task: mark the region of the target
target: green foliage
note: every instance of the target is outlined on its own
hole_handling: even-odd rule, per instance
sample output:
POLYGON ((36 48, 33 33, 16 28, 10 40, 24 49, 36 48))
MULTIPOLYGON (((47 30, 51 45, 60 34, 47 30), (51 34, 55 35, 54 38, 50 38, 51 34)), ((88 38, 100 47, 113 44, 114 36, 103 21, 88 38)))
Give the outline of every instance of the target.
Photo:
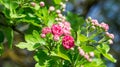
MULTIPOLYGON (((104 31, 101 27, 93 25, 93 24, 90 18, 86 19, 86 21, 85 22, 84 18, 70 12, 68 12, 66 16, 59 17, 59 15, 60 14, 56 13, 56 10, 64 10, 66 9, 61 6, 61 2, 64 0, 50 0, 53 2, 49 4, 48 3, 46 0, 45 4, 46 5, 41 7, 38 0, 34 0, 34 4, 31 4, 32 1, 26 0, 0 0, 0 7, 1 5, 0 12, 1 12, 0 17, 2 19, 6 19, 1 22, 0 23, 0 55, 2 54, 4 49, 3 44, 5 37, 7 40, 9 49, 10 48, 12 48, 13 44, 14 35, 14 31, 18 32, 19 34, 24 36, 25 42, 20 42, 15 46, 18 47, 21 49, 26 49, 29 51, 33 51, 35 52, 34 57, 33 57, 36 62, 35 67, 79 67, 83 65, 85 67, 106 67, 106 64, 105 66, 104 61, 106 60, 102 59, 101 54, 106 58, 111 61, 116 63, 116 59, 113 58, 111 54, 109 54, 110 47, 109 47, 108 43, 109 38, 105 36, 105 29, 104 31), (52 36, 49 32, 47 35, 45 32, 45 37, 43 36, 42 38, 41 34, 44 34, 41 29, 42 29, 45 27, 50 27, 54 24, 57 24, 61 22, 70 22, 71 27, 70 32, 74 39, 75 46, 70 49, 65 49, 63 45, 62 40, 63 36, 65 36, 67 35, 63 35, 59 36, 58 41, 55 41, 54 37, 53 30, 51 33, 53 34, 52 36), (20 31, 20 30, 16 28, 22 25, 21 24, 25 25, 23 24, 26 23, 24 24, 29 26, 28 27, 25 31, 20 31), (86 58, 85 55, 89 55, 90 52, 93 52, 95 55, 93 57, 89 56, 89 58, 86 58), (53 5, 55 5, 55 10, 52 11, 50 11, 49 7, 53 5), (79 51, 83 49, 83 53, 79 51), (58 20, 55 19, 58 18, 58 20), (92 27, 95 26, 95 28, 92 27)), ((66 43, 68 47, 69 45, 70 47, 69 43, 66 43)))
POLYGON ((42 45, 45 45, 45 41, 41 38, 38 32, 34 30, 32 34, 27 34, 25 37, 25 41, 27 42, 21 42, 17 45, 16 46, 22 49, 28 48, 27 49, 27 50, 32 51, 33 51, 38 48, 42 45))

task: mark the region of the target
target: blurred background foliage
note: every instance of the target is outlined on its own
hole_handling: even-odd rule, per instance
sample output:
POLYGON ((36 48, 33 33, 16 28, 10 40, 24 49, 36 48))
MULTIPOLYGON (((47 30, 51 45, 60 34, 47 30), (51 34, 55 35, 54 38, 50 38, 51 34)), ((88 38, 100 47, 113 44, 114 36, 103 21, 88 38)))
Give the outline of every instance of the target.
MULTIPOLYGON (((119 45, 120 41, 120 12, 119 14, 120 8, 120 0, 68 0, 70 1, 66 3, 67 7, 66 5, 66 11, 64 13, 65 15, 67 11, 69 11, 79 15, 81 17, 82 15, 85 19, 86 18, 90 16, 95 19, 98 19, 100 24, 103 21, 108 24, 109 24, 110 28, 109 32, 114 33, 115 36, 114 43, 113 45, 109 45, 111 46, 111 50, 110 53, 117 59, 117 63, 112 63, 108 61, 106 64, 107 64, 107 67, 120 67, 120 63, 119 65, 120 59, 120 43, 119 45)), ((15 47, 14 48, 13 46, 14 50, 8 49, 8 47, 5 47, 4 49, 5 51, 1 57, 0 58, 0 67, 34 67, 35 62, 34 61, 32 57, 34 52, 29 52, 26 50, 22 50, 15 47)), ((21 23, 23 24, 19 24, 16 28, 14 28, 15 31, 13 43, 16 44, 21 41, 24 41, 23 37, 22 32, 19 32, 19 30, 23 31, 24 32, 28 33, 32 30, 29 30, 26 32, 26 29, 30 28, 31 29, 37 29, 39 28, 32 26, 34 25, 28 25, 31 27, 27 27, 29 26, 25 23, 21 23)), ((3 42, 1 41, 4 40, 4 46, 6 46, 7 42, 7 40, 2 39, 2 38, 6 37, 3 35, 5 34, 0 31, 0 42, 3 42)), ((0 11, 0 23, 4 22, 5 21, 4 18, 3 14, 0 11)), ((47 4, 54 4, 51 1, 53 0, 45 0, 47 4)), ((0 7, 2 10, 2 7, 0 3, 0 7)), ((3 45, 0 43, 0 47, 1 46, 3 45)), ((1 51, 3 49, 1 48, 0 48, 1 51)), ((29 0, 25 0, 27 1, 29 0)), ((7 20, 9 20, 8 18, 7 20)))

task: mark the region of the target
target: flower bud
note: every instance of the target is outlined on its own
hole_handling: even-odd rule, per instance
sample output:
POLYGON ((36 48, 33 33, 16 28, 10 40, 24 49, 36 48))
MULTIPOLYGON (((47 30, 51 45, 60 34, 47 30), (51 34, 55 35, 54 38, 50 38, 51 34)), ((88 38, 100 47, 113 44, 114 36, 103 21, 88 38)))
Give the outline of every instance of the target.
POLYGON ((58 17, 62 18, 62 14, 58 14, 58 17))
POLYGON ((31 2, 31 4, 34 8, 36 5, 36 3, 35 2, 31 2))
POLYGON ((42 0, 39 5, 42 7, 46 5, 45 4, 42 0))
POLYGON ((108 40, 109 44, 113 44, 113 42, 110 38, 110 40, 108 40))
POLYGON ((59 40, 59 36, 58 35, 54 35, 54 37, 53 37, 55 41, 58 41, 59 40))
POLYGON ((84 56, 84 58, 89 59, 89 55, 86 53, 84 56))
POLYGON ((92 57, 94 57, 94 52, 89 52, 89 55, 92 57))
POLYGON ((79 52, 81 56, 84 56, 85 54, 86 53, 82 50, 84 49, 79 49, 79 52))
POLYGON ((47 35, 42 33, 41 36, 43 38, 47 37, 45 36, 47 35))
POLYGON ((60 10, 56 10, 56 13, 60 14, 62 12, 60 10))
POLYGON ((109 29, 109 28, 108 24, 107 24, 103 22, 99 25, 106 31, 110 30, 109 29))
POLYGON ((86 60, 90 61, 88 62, 92 62, 92 59, 90 58, 86 60))
POLYGON ((54 6, 50 6, 49 9, 49 11, 54 11, 55 9, 55 7, 54 6))

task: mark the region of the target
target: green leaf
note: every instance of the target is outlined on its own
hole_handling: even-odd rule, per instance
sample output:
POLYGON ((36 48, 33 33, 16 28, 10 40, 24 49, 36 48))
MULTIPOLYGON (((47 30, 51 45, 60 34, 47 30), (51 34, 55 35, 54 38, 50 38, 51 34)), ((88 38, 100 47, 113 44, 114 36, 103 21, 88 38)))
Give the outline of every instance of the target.
POLYGON ((71 62, 70 58, 68 56, 65 52, 64 50, 64 54, 62 50, 61 52, 61 48, 63 47, 59 46, 58 45, 58 49, 57 56, 64 59, 69 61, 70 62, 71 62))
POLYGON ((35 55, 34 57, 35 61, 37 61, 38 62, 40 66, 44 66, 46 62, 49 58, 49 56, 47 56, 47 54, 42 50, 38 50, 35 55))
POLYGON ((102 45, 98 45, 97 48, 100 52, 104 54, 108 53, 108 52, 110 49, 108 45, 106 44, 100 44, 102 45))
POLYGON ((82 46, 82 49, 86 52, 90 52, 95 50, 95 48, 91 46, 82 46))
POLYGON ((4 51, 4 48, 2 43, 0 43, 0 57, 4 51))
POLYGON ((4 35, 2 31, 0 31, 0 43, 4 41, 4 35))
POLYGON ((61 0, 54 0, 55 4, 60 4, 61 0))
POLYGON ((79 40, 82 42, 84 42, 88 40, 88 39, 85 35, 81 34, 79 36, 79 40))
POLYGON ((5 28, 7 27, 3 28, 5 30, 3 30, 5 35, 7 39, 9 48, 12 48, 13 40, 13 30, 10 28, 5 28))
POLYGON ((36 49, 32 46, 34 46, 34 44, 22 42, 21 42, 15 46, 19 47, 21 49, 25 49, 25 48, 30 51, 34 51, 36 49))
POLYGON ((36 62, 35 67, 41 67, 38 62, 37 64, 36 62))
POLYGON ((102 55, 104 56, 104 57, 111 61, 115 63, 116 62, 116 58, 115 60, 111 54, 106 54, 108 53, 102 55))
POLYGON ((67 20, 71 23, 71 26, 74 31, 76 31, 80 29, 80 27, 82 27, 85 21, 84 21, 83 17, 81 17, 75 14, 68 12, 67 16, 67 20))

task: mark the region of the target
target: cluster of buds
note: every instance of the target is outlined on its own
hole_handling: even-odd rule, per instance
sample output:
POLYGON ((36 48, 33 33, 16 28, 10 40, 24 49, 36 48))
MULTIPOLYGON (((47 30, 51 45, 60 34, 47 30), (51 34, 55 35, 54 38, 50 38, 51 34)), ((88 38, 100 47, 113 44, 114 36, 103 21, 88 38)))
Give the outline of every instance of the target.
POLYGON ((65 11, 66 7, 66 4, 62 2, 60 4, 63 11, 65 11))
POLYGON ((68 22, 61 22, 57 24, 53 24, 51 28, 47 27, 44 27, 42 30, 42 32, 41 37, 44 38, 47 36, 45 35, 51 33, 53 36, 54 41, 57 41, 61 38, 59 37, 63 35, 62 44, 65 49, 69 49, 73 47, 74 45, 74 38, 71 36, 69 35, 71 34, 70 31, 71 30, 70 23, 68 22))
MULTIPOLYGON (((46 4, 42 1, 39 3, 40 7, 44 7, 45 5, 46 4)), ((36 3, 35 2, 31 2, 31 6, 35 7, 36 5, 36 3)))
POLYGON ((90 62, 92 62, 92 58, 94 57, 94 52, 91 52, 87 53, 80 47, 78 47, 79 54, 84 57, 84 58, 90 62))
POLYGON ((89 22, 93 25, 91 27, 95 29, 97 27, 98 27, 104 30, 106 33, 105 33, 108 38, 108 40, 106 40, 110 43, 108 44, 113 44, 114 34, 112 34, 108 32, 109 28, 109 25, 105 23, 104 22, 100 23, 95 19, 93 19, 89 17, 87 20, 87 22, 89 22))

